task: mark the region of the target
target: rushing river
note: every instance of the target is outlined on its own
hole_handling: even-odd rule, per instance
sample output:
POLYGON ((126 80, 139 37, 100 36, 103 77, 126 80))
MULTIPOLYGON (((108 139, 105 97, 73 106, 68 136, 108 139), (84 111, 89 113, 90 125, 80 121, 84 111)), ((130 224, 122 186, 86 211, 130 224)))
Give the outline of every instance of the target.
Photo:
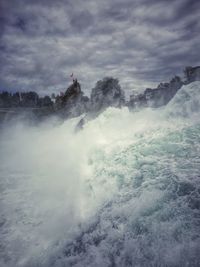
POLYGON ((132 267, 169 267, 200 266, 200 82, 195 82, 182 88, 166 107, 154 110, 148 109, 130 113, 127 108, 119 109, 109 108, 96 119, 87 123, 81 131, 74 133, 74 128, 79 119, 71 119, 60 125, 53 119, 39 126, 28 126, 20 122, 6 127, 1 131, 0 148, 0 267, 66 267, 70 266, 83 267, 132 267))

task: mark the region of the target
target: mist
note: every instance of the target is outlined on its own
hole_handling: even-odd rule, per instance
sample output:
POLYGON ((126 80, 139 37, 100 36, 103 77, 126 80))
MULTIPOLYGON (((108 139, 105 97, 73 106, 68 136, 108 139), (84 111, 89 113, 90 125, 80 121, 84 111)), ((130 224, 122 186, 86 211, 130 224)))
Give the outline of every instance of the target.
POLYGON ((197 99, 192 92, 200 88, 198 83, 188 89, 187 101, 184 102, 184 88, 167 107, 154 110, 147 109, 132 113, 125 107, 121 109, 109 108, 95 119, 90 121, 78 133, 74 130, 81 117, 61 122, 55 118, 36 125, 19 120, 11 124, 4 124, 0 138, 1 213, 0 217, 1 253, 1 266, 109 266, 113 260, 117 266, 151 266, 157 266, 186 266, 187 261, 192 266, 197 266, 200 260, 198 255, 199 241, 197 218, 199 181, 199 124, 197 102, 195 110, 190 108, 197 99), (187 117, 181 110, 187 110, 187 117), (190 217, 190 226, 187 225, 190 217))

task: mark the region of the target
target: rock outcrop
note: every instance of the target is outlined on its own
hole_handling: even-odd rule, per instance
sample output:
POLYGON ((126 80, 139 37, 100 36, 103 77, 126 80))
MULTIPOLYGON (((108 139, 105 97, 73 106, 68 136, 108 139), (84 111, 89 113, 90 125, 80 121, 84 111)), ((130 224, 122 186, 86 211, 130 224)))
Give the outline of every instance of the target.
POLYGON ((151 107, 156 108, 167 104, 174 96, 178 90, 182 87, 183 83, 180 78, 179 76, 175 76, 169 83, 160 83, 157 88, 153 89, 149 88, 146 89, 143 94, 140 94, 135 96, 131 96, 128 105, 131 109, 136 108, 147 107, 151 107))
POLYGON ((76 117, 88 111, 89 105, 89 98, 83 95, 83 92, 81 91, 81 87, 77 80, 74 80, 72 85, 70 85, 63 96, 59 96, 56 98, 55 107, 56 112, 64 118, 69 118, 76 117))
POLYGON ((90 98, 89 108, 87 113, 84 118, 81 119, 77 125, 75 131, 77 131, 83 128, 84 124, 88 122, 90 120, 95 118, 96 117, 107 108, 109 107, 113 107, 120 108, 125 105, 125 96, 124 92, 121 88, 118 80, 111 77, 105 77, 104 79, 97 82, 95 87, 92 90, 90 98))
POLYGON ((184 71, 186 82, 185 80, 185 84, 188 84, 195 81, 200 81, 200 66, 193 67, 189 66, 190 67, 186 67, 184 71))
POLYGON ((147 105, 150 107, 159 107, 167 104, 174 96, 181 87, 182 87, 183 83, 180 78, 179 76, 175 76, 169 83, 160 83, 156 89, 146 89, 144 93, 145 97, 147 101, 147 105))
POLYGON ((86 114, 77 125, 77 129, 82 128, 87 121, 97 116, 107 108, 110 107, 115 107, 120 108, 126 104, 131 110, 136 110, 140 108, 148 107, 157 108, 167 104, 175 95, 182 85, 186 85, 195 81, 200 81, 200 66, 194 67, 186 67, 184 71, 185 77, 183 82, 179 76, 175 76, 169 83, 160 83, 155 89, 147 88, 143 93, 136 95, 131 95, 129 101, 125 104, 125 96, 124 92, 121 88, 117 79, 110 77, 106 77, 103 79, 98 81, 93 89, 92 88, 90 99, 82 93, 80 83, 75 79, 63 95, 50 98, 49 96, 39 97, 36 92, 11 93, 5 92, 0 93, 0 108, 2 114, 7 114, 7 112, 21 112, 21 109, 29 109, 39 118, 50 115, 57 115, 64 119, 80 116, 82 114, 86 114), (53 103, 52 98, 56 101, 53 103))
POLYGON ((130 100, 128 103, 129 108, 131 109, 135 109, 145 107, 151 107, 155 108, 160 107, 167 104, 175 95, 177 92, 182 86, 182 85, 191 83, 195 81, 200 81, 200 66, 195 66, 197 67, 186 67, 184 71, 185 79, 183 82, 179 76, 175 76, 169 83, 161 83, 157 86, 158 87, 153 89, 149 88, 146 89, 143 94, 134 95, 130 96, 130 100))
POLYGON ((104 110, 108 107, 112 106, 113 107, 117 107, 119 108, 124 105, 125 101, 125 97, 124 93, 121 88, 118 80, 111 77, 105 77, 104 79, 97 82, 95 87, 92 89, 90 101, 90 112, 94 113, 98 113, 104 110))

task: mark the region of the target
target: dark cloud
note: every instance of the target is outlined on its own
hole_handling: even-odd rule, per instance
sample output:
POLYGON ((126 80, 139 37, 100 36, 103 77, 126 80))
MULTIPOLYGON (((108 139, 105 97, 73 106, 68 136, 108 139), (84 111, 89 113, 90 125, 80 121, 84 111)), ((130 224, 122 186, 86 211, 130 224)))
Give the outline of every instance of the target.
POLYGON ((26 23, 25 19, 21 18, 17 18, 16 21, 13 26, 20 28, 22 31, 26 31, 26 23))
POLYGON ((200 24, 199 20, 200 2, 195 0, 171 0, 167 1, 161 0, 103 0, 99 1, 89 0, 67 0, 42 0, 0 0, 0 62, 1 66, 0 75, 0 89, 25 90, 35 90, 41 93, 49 93, 64 90, 70 81, 69 74, 74 71, 87 94, 98 80, 105 76, 112 76, 118 77, 122 86, 128 92, 133 89, 143 89, 147 86, 153 86, 162 81, 168 81, 174 74, 179 74, 186 65, 199 65, 199 36, 200 24))
POLYGON ((93 22, 93 17, 87 9, 86 11, 82 11, 75 14, 74 13, 70 21, 72 27, 76 29, 74 30, 80 31, 85 30, 89 27, 92 26, 93 22))

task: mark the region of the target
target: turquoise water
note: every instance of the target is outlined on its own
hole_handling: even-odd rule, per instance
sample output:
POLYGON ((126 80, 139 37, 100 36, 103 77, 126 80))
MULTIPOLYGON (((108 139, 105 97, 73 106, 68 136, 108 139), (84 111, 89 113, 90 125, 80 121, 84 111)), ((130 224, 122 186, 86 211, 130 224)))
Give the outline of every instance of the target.
POLYGON ((1 136, 1 162, 0 166, 1 188, 0 244, 1 266, 136 266, 200 266, 200 107, 200 83, 196 82, 182 88, 171 102, 165 108, 154 110, 147 109, 132 114, 125 107, 121 110, 109 108, 97 118, 89 122, 80 133, 74 134, 74 127, 79 119, 74 119, 57 126, 54 121, 47 122, 39 127, 29 127, 19 123, 4 130, 1 136))

